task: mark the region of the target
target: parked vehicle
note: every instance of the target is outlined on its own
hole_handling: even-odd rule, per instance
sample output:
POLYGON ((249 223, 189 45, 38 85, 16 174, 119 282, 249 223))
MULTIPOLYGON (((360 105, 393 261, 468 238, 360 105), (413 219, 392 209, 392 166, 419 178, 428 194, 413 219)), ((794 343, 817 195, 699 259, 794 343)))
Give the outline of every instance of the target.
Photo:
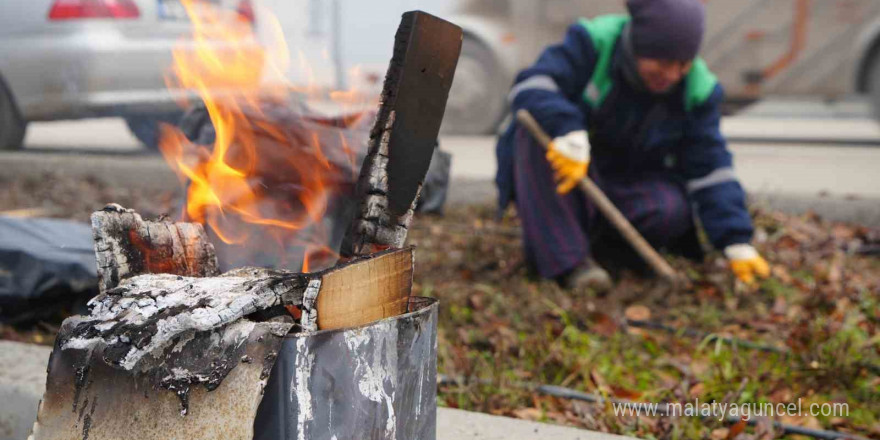
MULTIPOLYGON (((505 97, 516 73, 533 62, 545 46, 561 40, 567 27, 578 18, 625 12, 625 0, 384 0, 380 2, 364 2, 360 0, 302 0, 290 3, 304 9, 299 14, 315 24, 305 28, 324 30, 310 33, 308 42, 324 37, 330 60, 336 65, 338 84, 345 84, 344 74, 356 66, 360 84, 381 80, 389 56, 395 21, 405 9, 422 9, 459 24, 465 31, 464 45, 444 124, 445 131, 463 134, 481 134, 493 131, 506 112, 505 97)), ((729 103, 737 107, 769 95, 796 96, 831 100, 857 94, 869 95, 880 116, 880 2, 873 0, 748 0, 734 1, 708 0, 708 31, 701 53, 725 87, 729 103)))
POLYGON ((365 91, 377 95, 380 91, 393 46, 394 33, 403 12, 417 9, 436 15, 462 26, 466 34, 443 125, 444 132, 467 133, 484 133, 490 131, 505 110, 504 96, 509 87, 514 66, 504 64, 514 55, 515 45, 503 41, 510 29, 503 16, 494 17, 492 11, 472 8, 460 0, 390 0, 374 1, 352 0, 294 0, 282 3, 276 0, 272 7, 284 28, 289 48, 310 62, 308 68, 293 69, 291 76, 292 82, 322 88, 365 91))
MULTIPOLYGON (((702 48, 702 55, 724 85, 729 103, 735 106, 756 101, 768 95, 809 97, 832 100, 856 94, 869 95, 877 116, 880 117, 880 3, 875 0, 752 0, 734 1, 708 0, 708 33, 702 48)), ((466 68, 467 84, 456 84, 451 100, 463 110, 455 119, 468 122, 449 127, 455 132, 482 133, 490 131, 503 116, 505 105, 490 106, 484 102, 503 103, 509 86, 518 71, 533 62, 545 46, 561 39, 565 29, 578 18, 625 11, 625 0, 463 0, 453 15, 465 29, 466 48, 461 61, 466 68), (471 90, 485 90, 491 97, 475 94, 471 90)))
MULTIPOLYGON (((3 0, 0 4, 0 149, 20 149, 28 122, 113 116, 123 116, 137 138, 152 148, 157 144, 158 121, 175 121, 180 113, 175 100, 180 97, 166 87, 165 76, 172 62, 172 47, 186 43, 191 34, 191 25, 179 0, 3 0)), ((254 24, 254 15, 251 0, 207 0, 214 4, 238 11, 242 19, 254 24)))
MULTIPOLYGON (((100 116, 123 116, 136 136, 150 145, 155 145, 157 121, 177 119, 174 94, 166 89, 163 76, 171 61, 171 47, 189 36, 190 28, 178 0, 4 0, 0 8, 0 148, 18 148, 28 122, 100 116)), ((295 83, 313 88, 380 91, 400 13, 419 8, 461 25, 466 35, 444 123, 444 132, 463 134, 491 133, 506 113, 506 95, 517 71, 532 63, 545 46, 559 40, 575 18, 625 11, 625 0, 383 0, 375 3, 358 0, 265 0, 282 24, 294 59, 289 78, 295 83)), ((729 103, 737 107, 769 95, 806 97, 832 100, 856 94, 868 95, 880 116, 880 3, 875 0, 708 0, 708 33, 701 53, 725 87, 729 103)), ((251 0, 205 0, 236 9, 253 21, 251 0)))

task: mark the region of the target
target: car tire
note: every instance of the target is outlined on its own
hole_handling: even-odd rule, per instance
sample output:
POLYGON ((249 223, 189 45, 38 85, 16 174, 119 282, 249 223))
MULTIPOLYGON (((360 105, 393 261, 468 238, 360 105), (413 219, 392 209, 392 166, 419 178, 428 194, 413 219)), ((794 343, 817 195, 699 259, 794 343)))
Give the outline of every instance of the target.
POLYGON ((10 91, 5 82, 0 77, 0 150, 17 150, 22 148, 28 122, 23 119, 10 91))
POLYGON ((172 113, 153 115, 135 115, 124 117, 130 132, 148 149, 154 151, 158 151, 160 139, 160 124, 167 123, 175 126, 179 123, 181 116, 181 112, 172 112, 172 113))
POLYGON ((449 134, 478 135, 494 133, 506 110, 505 98, 508 85, 492 51, 485 45, 474 38, 466 36, 463 41, 462 49, 446 109, 443 126, 443 132, 449 134))
POLYGON ((875 121, 880 122, 880 42, 874 42, 875 48, 870 52, 871 54, 868 61, 864 85, 871 105, 872 111, 875 121))
POLYGON ((868 90, 867 90, 873 117, 876 122, 880 123, 880 69, 876 68, 880 66, 875 65, 872 69, 873 73, 869 79, 868 90))

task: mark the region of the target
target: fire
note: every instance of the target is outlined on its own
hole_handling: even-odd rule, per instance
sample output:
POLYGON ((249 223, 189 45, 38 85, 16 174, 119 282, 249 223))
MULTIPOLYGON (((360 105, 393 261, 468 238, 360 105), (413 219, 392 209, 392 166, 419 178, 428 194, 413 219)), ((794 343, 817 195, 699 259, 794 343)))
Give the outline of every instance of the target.
MULTIPOLYGON (((260 25, 271 32, 275 45, 273 50, 261 45, 251 24, 234 11, 227 11, 199 0, 181 0, 194 27, 192 42, 175 47, 172 73, 168 79, 169 87, 193 93, 203 102, 216 133, 216 141, 209 147, 194 144, 177 128, 164 125, 160 149, 167 161, 187 185, 185 219, 203 224, 221 240, 232 247, 276 255, 282 265, 294 260, 291 249, 299 249, 303 271, 308 271, 313 257, 334 254, 327 246, 328 237, 321 224, 333 194, 338 191, 338 175, 355 173, 356 162, 351 140, 341 131, 335 136, 318 132, 303 120, 279 122, 266 109, 289 107, 291 93, 295 88, 283 81, 290 59, 280 25, 274 17, 260 15, 260 25), (343 169, 328 158, 340 155, 346 158, 343 169), (267 76, 275 80, 267 83, 267 76)), ((351 92, 330 93, 333 101, 349 103, 355 99, 351 92)), ((265 262, 244 261, 249 264, 261 264, 265 262)))

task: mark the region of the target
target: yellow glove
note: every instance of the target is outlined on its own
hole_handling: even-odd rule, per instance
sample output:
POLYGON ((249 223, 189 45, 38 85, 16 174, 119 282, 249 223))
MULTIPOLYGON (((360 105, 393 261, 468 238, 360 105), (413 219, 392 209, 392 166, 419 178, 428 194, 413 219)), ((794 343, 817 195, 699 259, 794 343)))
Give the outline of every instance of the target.
POLYGON ((748 244, 737 244, 728 246, 724 249, 724 253, 729 261, 729 267, 738 279, 748 284, 754 283, 756 275, 762 278, 767 278, 770 274, 770 267, 766 260, 759 254, 755 248, 748 244))
POLYGON ((549 146, 546 156, 554 170, 555 179, 558 184, 557 189, 558 194, 565 194, 572 190, 587 174, 590 156, 590 146, 587 131, 579 130, 554 139, 549 146))

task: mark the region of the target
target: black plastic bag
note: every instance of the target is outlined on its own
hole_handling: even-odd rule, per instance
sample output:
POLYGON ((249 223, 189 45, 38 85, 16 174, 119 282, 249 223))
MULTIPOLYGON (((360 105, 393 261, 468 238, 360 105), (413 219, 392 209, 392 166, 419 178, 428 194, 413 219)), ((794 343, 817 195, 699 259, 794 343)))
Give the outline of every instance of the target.
POLYGON ((50 316, 62 310, 80 306, 97 293, 97 274, 93 239, 89 225, 72 221, 52 219, 25 219, 0 216, 0 321, 7 323, 22 323, 50 316))

